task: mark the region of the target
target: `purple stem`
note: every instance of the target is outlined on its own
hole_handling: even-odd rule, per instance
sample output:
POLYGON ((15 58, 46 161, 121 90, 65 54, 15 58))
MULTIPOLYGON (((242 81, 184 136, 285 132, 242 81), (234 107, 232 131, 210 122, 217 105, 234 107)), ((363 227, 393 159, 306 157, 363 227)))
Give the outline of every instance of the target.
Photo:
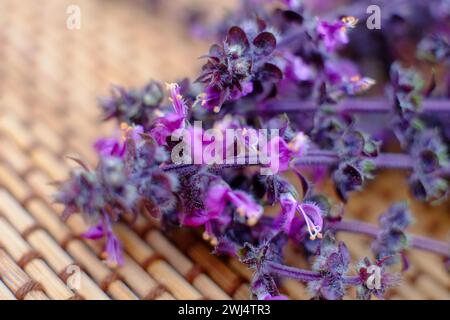
MULTIPOLYGON (((430 239, 426 237, 414 235, 410 235, 410 247, 427 251, 435 253, 441 255, 445 256, 449 256, 450 252, 450 244, 441 241, 430 239)), ((330 229, 331 228, 337 231, 342 231, 354 233, 364 234, 369 236, 373 238, 376 238, 380 230, 379 228, 371 224, 357 221, 353 220, 344 220, 330 225, 330 229)))
MULTIPOLYGON (((377 168, 384 169, 393 169, 410 170, 414 169, 414 161, 409 155, 398 153, 381 153, 375 158, 371 158, 377 168)), ((293 161, 293 166, 329 166, 338 164, 340 160, 338 155, 335 152, 327 150, 311 150, 304 156, 293 161)), ((450 167, 445 167, 440 169, 436 174, 442 177, 450 177, 450 167)))
MULTIPOLYGON (((377 168, 381 168, 402 169, 408 170, 413 168, 413 161, 410 156, 404 154, 394 153, 383 153, 372 159, 373 160, 377 168)), ((295 160, 294 165, 304 166, 311 165, 334 165, 339 163, 339 158, 338 154, 332 151, 324 150, 326 151, 318 150, 311 150, 304 156, 295 160)))
MULTIPOLYGON (((335 152, 327 150, 311 150, 304 156, 294 160, 293 165, 296 166, 312 166, 316 165, 320 166, 322 165, 329 166, 334 165, 339 163, 339 156, 335 152)), ((397 153, 381 153, 375 158, 373 160, 377 168, 410 170, 413 169, 413 159, 408 155, 397 153)), ((248 157, 242 158, 239 157, 235 159, 235 163, 229 164, 213 165, 223 169, 228 168, 241 168, 253 165, 260 165, 257 158, 252 158, 248 157), (245 163, 239 163, 239 160, 243 160, 245 163)), ((188 170, 193 168, 203 166, 199 164, 168 164, 161 167, 165 171, 188 170)), ((443 176, 450 176, 450 168, 443 168, 440 174, 443 176)))
MULTIPOLYGON (((363 99, 353 98, 345 100, 338 104, 331 107, 334 110, 339 112, 360 113, 389 113, 392 109, 391 103, 385 99, 363 99)), ((262 105, 261 105, 257 112, 261 113, 281 113, 304 112, 312 112, 317 110, 317 105, 311 101, 275 101, 262 105)), ((423 101, 421 112, 442 113, 450 113, 450 100, 427 99, 423 101)))
MULTIPOLYGON (((306 282, 321 280, 323 276, 318 272, 292 267, 269 261, 266 265, 269 267, 269 271, 280 276, 286 277, 297 280, 297 281, 306 282)), ((343 282, 348 285, 357 285, 361 283, 361 280, 359 276, 343 276, 343 282)))
MULTIPOLYGON (((211 167, 215 167, 223 169, 230 168, 242 168, 248 166, 256 165, 260 165, 260 161, 259 161, 258 157, 252 157, 247 156, 243 157, 237 157, 232 159, 234 163, 214 164, 208 165, 211 167)), ((160 168, 166 172, 171 171, 182 170, 184 169, 189 170, 193 168, 198 167, 199 168, 209 164, 197 164, 166 164, 160 168)), ((226 162, 226 160, 223 161, 226 162)))
POLYGON ((297 268, 283 265, 281 264, 269 261, 267 264, 269 268, 270 272, 274 273, 278 275, 298 280, 298 281, 307 282, 312 281, 319 280, 323 277, 318 272, 307 270, 297 268))

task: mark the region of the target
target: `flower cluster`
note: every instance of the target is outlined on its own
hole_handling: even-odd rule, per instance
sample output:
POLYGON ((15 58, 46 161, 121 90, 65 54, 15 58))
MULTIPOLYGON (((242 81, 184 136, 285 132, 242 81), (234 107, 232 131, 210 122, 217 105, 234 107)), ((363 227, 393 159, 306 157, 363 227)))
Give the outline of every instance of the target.
MULTIPOLYGON (((393 263, 400 257, 409 246, 406 230, 412 222, 412 217, 410 212, 406 203, 399 203, 394 205, 384 214, 379 218, 380 229, 375 240, 372 244, 372 249, 379 260, 384 259, 388 262, 393 263)), ((403 262, 407 259, 403 256, 403 262)), ((406 264, 403 268, 407 269, 406 264)))
POLYGON ((120 86, 113 87, 111 97, 106 97, 100 98, 100 104, 103 110, 105 120, 113 118, 117 119, 120 123, 148 125, 155 116, 154 113, 162 101, 163 93, 161 85, 155 81, 151 81, 141 90, 133 89, 127 90, 120 86))
POLYGON ((275 64, 271 63, 272 57, 276 48, 277 41, 274 34, 266 30, 265 24, 261 20, 260 23, 247 28, 247 32, 237 26, 232 27, 228 32, 226 39, 221 45, 216 44, 211 47, 209 53, 206 57, 209 61, 202 67, 202 75, 196 80, 206 84, 205 88, 205 92, 202 98, 202 105, 208 109, 218 112, 225 101, 230 100, 236 100, 251 93, 255 90, 255 86, 281 80, 282 76, 282 72, 275 64))
POLYGON ((338 243, 331 233, 327 233, 322 241, 319 249, 319 253, 312 267, 314 271, 316 271, 323 275, 319 280, 309 282, 309 290, 315 298, 320 298, 328 300, 333 300, 342 299, 345 293, 345 279, 344 277, 348 270, 350 262, 350 255, 344 243, 338 243))
MULTIPOLYGON (((120 239, 113 234, 113 223, 122 220, 131 223, 138 214, 159 219, 163 228, 191 227, 200 229, 215 253, 237 257, 254 272, 251 288, 253 299, 286 299, 279 287, 285 277, 307 283, 312 299, 343 299, 349 287, 356 287, 357 298, 368 299, 373 295, 381 299, 390 287, 397 284, 400 276, 390 270, 390 265, 401 257, 407 263, 405 251, 410 248, 425 250, 448 257, 450 249, 448 244, 405 233, 412 220, 407 204, 396 204, 380 217, 380 228, 361 222, 344 219, 344 206, 352 197, 352 193, 363 189, 366 180, 375 178, 376 169, 391 168, 410 171, 409 181, 414 197, 429 202, 441 201, 447 196, 449 170, 447 142, 439 126, 433 127, 427 115, 449 110, 429 100, 437 80, 426 90, 419 73, 402 67, 400 63, 393 63, 389 75, 388 96, 376 105, 350 97, 366 93, 375 82, 372 78, 363 76, 357 63, 345 59, 345 49, 352 46, 352 35, 358 36, 358 18, 351 16, 327 19, 314 17, 300 1, 249 0, 217 28, 218 39, 205 56, 206 61, 197 80, 162 85, 154 80, 141 89, 114 88, 111 97, 100 100, 105 120, 115 118, 123 131, 120 137, 101 139, 95 144, 100 163, 93 171, 82 164, 62 185, 54 199, 65 206, 64 217, 80 211, 92 227, 82 236, 92 239, 105 239, 105 255, 112 264, 122 264, 120 239), (351 258, 345 245, 334 238, 336 232, 358 232, 374 238, 372 248, 377 260, 363 259, 356 267, 356 275, 349 275, 351 258), (284 250, 289 241, 293 245, 304 249, 308 261, 313 261, 309 270, 285 266, 284 250), (318 182, 329 176, 333 180, 339 203, 326 193, 321 194, 311 181, 318 182), (403 153, 386 153, 387 141, 399 143, 403 153), (258 130, 277 132, 266 140, 255 134, 258 130), (265 214, 265 207, 279 205, 278 215, 265 214), (391 121, 379 122, 379 113, 389 114, 391 121), (231 155, 235 162, 216 162, 231 155), (234 130, 239 133, 230 137, 227 133, 234 130), (378 280, 372 283, 374 269, 378 280), (198 131, 197 122, 204 124, 198 131)), ((422 56, 439 61, 448 59, 448 43, 440 38, 428 38, 420 45, 422 56)), ((201 23, 196 20, 196 30, 201 31, 201 23)))

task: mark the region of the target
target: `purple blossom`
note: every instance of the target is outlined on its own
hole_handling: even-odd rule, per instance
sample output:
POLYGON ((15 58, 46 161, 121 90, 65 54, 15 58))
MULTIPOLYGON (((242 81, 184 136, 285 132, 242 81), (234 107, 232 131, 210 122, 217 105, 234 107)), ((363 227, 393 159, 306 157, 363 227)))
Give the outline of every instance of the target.
POLYGON ((105 138, 97 140, 93 147, 97 151, 100 156, 110 156, 122 158, 124 155, 126 150, 127 140, 130 139, 138 142, 141 138, 141 136, 144 132, 143 127, 138 125, 136 126, 130 126, 126 123, 122 123, 121 126, 123 143, 116 139, 112 138, 105 138))
POLYGON ((289 52, 285 54, 286 65, 284 71, 286 77, 292 80, 297 81, 311 81, 314 79, 315 73, 314 69, 306 63, 304 61, 302 58, 294 55, 289 52))
POLYGON ((306 154, 306 152, 309 146, 309 140, 307 136, 302 132, 298 132, 288 143, 282 136, 276 136, 268 141, 266 145, 262 145, 261 152, 262 156, 268 156, 267 167, 272 168, 276 171, 282 172, 288 170, 290 167, 290 163, 293 158, 299 158, 306 154), (274 166, 278 166, 277 168, 274 166))
POLYGON ((245 218, 247 224, 251 226, 257 223, 263 212, 262 207, 253 200, 251 196, 244 192, 239 190, 234 191, 228 186, 222 183, 216 183, 210 187, 208 192, 204 201, 205 210, 197 210, 190 214, 183 217, 182 224, 189 226, 205 226, 205 231, 204 235, 205 239, 210 240, 217 244, 218 238, 217 229, 222 230, 233 220, 230 212, 225 210, 230 202, 240 217, 245 218))
POLYGON ((106 215, 102 217, 102 221, 95 226, 91 227, 87 232, 81 234, 81 236, 88 239, 95 240, 106 238, 106 243, 105 248, 104 255, 109 264, 113 266, 122 265, 123 263, 123 259, 122 250, 120 242, 117 238, 112 232, 110 218, 106 215))
POLYGON ((276 39, 273 34, 262 29, 258 31, 261 32, 252 39, 250 39, 243 29, 237 26, 235 26, 229 29, 227 36, 223 44, 219 44, 213 45, 210 49, 209 54, 205 56, 208 60, 202 69, 202 73, 197 81, 207 84, 202 99, 202 105, 209 110, 218 112, 225 101, 229 100, 236 100, 253 92, 253 81, 262 80, 266 81, 270 80, 277 81, 281 79, 282 74, 278 67, 273 64, 269 63, 270 58, 276 47, 276 39))
POLYGON ((317 238, 323 238, 321 233, 323 225, 323 221, 321 209, 315 203, 300 203, 293 197, 291 193, 280 195, 280 200, 282 211, 275 222, 276 225, 290 235, 293 221, 296 217, 296 213, 299 213, 308 231, 311 240, 315 240, 317 238))
POLYGON ((112 233, 108 233, 106 243, 105 253, 107 261, 114 266, 121 265, 124 263, 122 251, 121 244, 117 237, 112 233))
POLYGON ((104 226, 103 228, 103 223, 100 223, 96 225, 91 227, 85 232, 80 235, 84 238, 95 240, 103 238, 105 235, 104 226))
POLYGON ((152 126, 150 133, 155 140, 158 144, 162 145, 166 144, 167 137, 171 135, 174 131, 178 129, 183 128, 186 120, 187 112, 187 107, 186 103, 180 93, 180 88, 177 84, 171 83, 173 84, 167 84, 167 88, 170 92, 170 96, 169 100, 171 101, 174 112, 170 112, 155 119, 152 126))
POLYGON ((347 28, 352 28, 357 24, 357 19, 353 17, 346 17, 341 20, 337 21, 331 23, 326 21, 318 21, 317 29, 316 30, 320 40, 322 40, 325 47, 327 51, 331 52, 341 45, 346 45, 349 41, 347 33, 347 28))
POLYGON ((384 299, 384 294, 386 290, 393 286, 398 285, 401 279, 400 275, 387 272, 387 270, 385 266, 387 259, 378 260, 373 264, 367 257, 358 264, 357 269, 360 279, 360 285, 357 286, 357 298, 363 300, 370 300, 371 295, 375 295, 379 299, 384 299), (380 278, 379 282, 380 286, 378 288, 374 282, 370 288, 368 284, 369 277, 373 274, 368 271, 371 266, 375 266, 379 268, 379 274, 380 278))

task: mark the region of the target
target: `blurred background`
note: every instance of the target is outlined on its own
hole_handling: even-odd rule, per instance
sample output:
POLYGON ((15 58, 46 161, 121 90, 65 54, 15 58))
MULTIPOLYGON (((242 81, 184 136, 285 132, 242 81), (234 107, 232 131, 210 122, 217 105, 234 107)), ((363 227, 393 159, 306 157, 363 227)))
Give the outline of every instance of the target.
MULTIPOLYGON (((49 196, 54 189, 47 183, 66 178, 70 168, 76 165, 65 158, 69 155, 79 158, 93 167, 97 161, 91 146, 95 139, 103 135, 110 135, 115 129, 113 123, 101 123, 97 100, 99 96, 107 95, 112 84, 140 87, 152 78, 167 83, 187 76, 196 77, 202 62, 197 58, 208 51, 209 43, 201 39, 204 35, 192 23, 204 18, 213 26, 237 1, 199 0, 152 1, 148 0, 46 0, 34 1, 0 0, 0 188, 16 200, 8 200, 26 209, 33 215, 29 202, 37 199, 56 212, 58 208, 52 205, 49 196), (81 21, 80 28, 71 29, 67 27, 68 9, 72 5, 79 6, 81 21), (191 36, 199 31, 197 39, 191 36)), ((203 270, 204 274, 228 297, 245 298, 248 291, 249 274, 232 261, 210 257, 205 244, 197 245, 197 239, 182 232, 170 239, 172 244, 203 270)), ((450 299, 450 279, 438 257, 415 251, 411 253, 412 269, 408 274, 404 286, 390 293, 390 298, 439 298, 450 299)), ((386 210, 393 201, 409 198, 403 172, 382 172, 364 191, 354 196, 348 206, 349 214, 370 222, 376 222, 379 214, 386 210)), ((411 231, 447 241, 450 228, 449 203, 434 207, 412 201, 412 206, 417 222, 411 231)), ((348 54, 367 58, 360 63, 368 70, 379 73, 379 79, 385 75, 383 61, 367 66, 367 59, 377 60, 383 47, 365 53, 356 49, 348 54)), ((369 239, 346 235, 350 250, 355 259, 364 256, 369 239)), ((288 282, 285 287, 286 292, 294 298, 303 298, 307 296, 304 286, 288 282)), ((289 254, 288 264, 296 265, 304 264, 295 251, 289 254)), ((310 1, 318 13, 336 4, 325 0, 319 7, 310 1)), ((180 263, 163 256, 175 273, 180 272, 180 263)), ((0 216, 13 207, 0 205, 0 216)), ((10 220, 11 227, 20 231, 21 226, 10 220)), ((142 298, 130 279, 128 285, 142 298)), ((0 203, 7 198, 4 193, 0 193, 0 203)), ((50 236, 58 239, 47 226, 50 236)), ((130 253, 138 263, 141 258, 130 253)), ((7 240, 0 245, 9 247, 7 240)), ((156 251, 165 251, 160 246, 156 251)))

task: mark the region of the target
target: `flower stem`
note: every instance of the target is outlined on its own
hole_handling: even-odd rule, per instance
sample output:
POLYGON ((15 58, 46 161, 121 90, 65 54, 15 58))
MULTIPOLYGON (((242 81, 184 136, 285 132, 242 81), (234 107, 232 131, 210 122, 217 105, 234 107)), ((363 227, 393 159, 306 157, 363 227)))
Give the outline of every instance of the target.
MULTIPOLYGON (((340 159, 337 153, 327 150, 310 150, 306 155, 294 160, 293 165, 296 166, 330 166, 338 164, 340 159)), ((392 169, 413 170, 413 159, 409 156, 405 154, 395 153, 382 153, 377 157, 372 159, 372 160, 377 168, 386 169, 392 169)), ((229 168, 241 168, 254 165, 260 165, 257 158, 247 157, 236 157, 234 163, 226 164, 215 164, 210 166, 224 169, 229 168)), ((167 164, 161 167, 166 172, 171 171, 190 170, 201 167, 201 164, 167 164)), ((440 173, 443 176, 450 176, 450 168, 443 168, 440 173)))
MULTIPOLYGON (((363 99, 353 98, 342 101, 340 104, 329 107, 333 110, 338 112, 359 113, 389 113, 392 109, 391 103, 386 99, 363 99)), ((288 100, 284 101, 273 101, 260 106, 260 109, 257 110, 258 113, 266 113, 270 114, 277 113, 288 113, 309 112, 313 112, 317 110, 317 105, 312 101, 291 101, 288 100)), ((421 111, 429 113, 450 113, 450 104, 448 100, 428 99, 423 101, 421 111)))
POLYGON ((313 271, 302 269, 297 268, 283 265, 275 262, 270 261, 266 263, 269 268, 269 271, 278 275, 294 279, 299 281, 306 282, 313 281, 322 279, 320 273, 313 271))
MULTIPOLYGON (((413 169, 413 161, 410 156, 404 154, 396 153, 381 153, 377 158, 372 158, 377 168, 403 169, 408 170, 413 169)), ((305 156, 297 159, 294 162, 295 165, 303 166, 314 165, 326 165, 328 166, 337 164, 340 160, 338 154, 334 152, 326 150, 325 151, 317 150, 308 151, 308 152, 305 156)))
MULTIPOLYGON (((410 235, 410 247, 418 249, 435 253, 441 255, 446 256, 450 256, 450 244, 440 241, 421 236, 414 235, 410 235)), ((331 224, 329 227, 336 231, 341 231, 355 233, 364 234, 369 236, 373 238, 377 237, 380 230, 379 228, 371 224, 353 220, 344 220, 331 224)))
MULTIPOLYGON (((298 281, 305 282, 316 281, 322 279, 322 275, 318 272, 292 267, 273 262, 269 261, 266 265, 269 267, 269 271, 278 275, 279 276, 287 277, 298 281)), ((357 285, 361 283, 361 280, 359 276, 343 276, 343 282, 347 285, 357 285)))

